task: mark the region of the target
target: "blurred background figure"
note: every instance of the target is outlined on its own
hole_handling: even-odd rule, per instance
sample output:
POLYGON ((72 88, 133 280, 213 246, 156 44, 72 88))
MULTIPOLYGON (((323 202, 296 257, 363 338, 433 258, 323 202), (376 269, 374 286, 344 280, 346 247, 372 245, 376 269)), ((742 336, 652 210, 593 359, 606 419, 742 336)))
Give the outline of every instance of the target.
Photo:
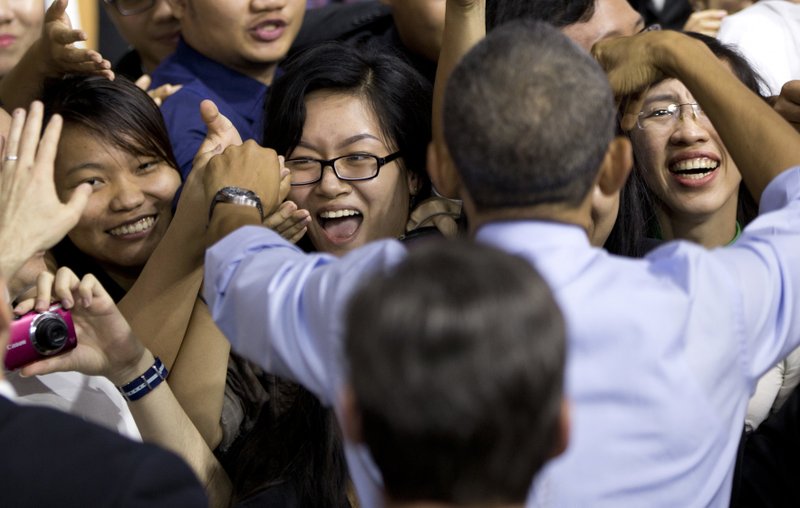
POLYGON ((721 41, 735 45, 738 49, 756 69, 764 80, 763 95, 778 95, 786 82, 800 78, 800 0, 763 0, 740 12, 725 19, 722 24, 718 36, 721 41))
POLYGON ((727 16, 753 4, 752 0, 629 0, 630 4, 641 13, 648 25, 658 24, 665 29, 692 31, 714 37, 719 30, 721 21, 727 16))
POLYGON ((103 0, 104 11, 120 35, 129 46, 127 52, 115 63, 115 71, 135 81, 144 73, 151 73, 162 60, 174 52, 180 36, 180 24, 167 0, 103 0))

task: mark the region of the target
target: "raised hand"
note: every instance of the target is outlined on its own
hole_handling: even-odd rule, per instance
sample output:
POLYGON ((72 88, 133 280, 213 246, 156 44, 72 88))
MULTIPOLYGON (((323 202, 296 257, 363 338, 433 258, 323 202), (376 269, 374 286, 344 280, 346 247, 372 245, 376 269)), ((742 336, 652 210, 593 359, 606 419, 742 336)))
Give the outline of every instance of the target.
POLYGON ((114 80, 114 74, 111 68, 111 63, 96 51, 77 47, 74 43, 88 39, 84 31, 72 29, 70 20, 66 12, 68 0, 56 0, 46 12, 41 39, 37 40, 40 60, 45 75, 52 76, 60 76, 66 74, 78 74, 101 75, 114 80))
POLYGON ((40 141, 43 111, 41 102, 33 102, 28 115, 23 109, 14 111, 9 137, 5 147, 0 180, 0 243, 3 247, 0 270, 10 277, 33 254, 50 248, 63 238, 77 223, 92 191, 89 184, 81 184, 72 192, 67 203, 62 203, 57 196, 53 177, 54 163, 62 126, 61 116, 54 115, 46 127, 40 141))
POLYGON ((184 86, 182 85, 164 84, 152 90, 149 90, 152 80, 150 76, 146 74, 144 74, 136 80, 135 83, 140 89, 148 93, 148 94, 159 107, 162 105, 163 101, 180 90, 184 86))
POLYGON ((722 20, 728 15, 727 11, 716 9, 706 9, 693 12, 684 25, 684 31, 688 31, 700 33, 712 37, 716 37, 721 25, 722 20))
POLYGON ((783 118, 793 125, 796 130, 800 133, 800 80, 795 80, 785 83, 781 90, 780 95, 774 98, 773 106, 775 111, 779 113, 783 118))

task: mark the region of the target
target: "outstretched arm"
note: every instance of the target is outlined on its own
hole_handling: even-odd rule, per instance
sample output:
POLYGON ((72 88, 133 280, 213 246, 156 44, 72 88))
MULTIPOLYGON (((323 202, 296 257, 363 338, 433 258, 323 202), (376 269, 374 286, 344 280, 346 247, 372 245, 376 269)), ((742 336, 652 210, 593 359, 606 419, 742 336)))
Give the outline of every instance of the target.
MULTIPOLYGON (((436 80, 433 86, 433 147, 438 164, 442 164, 446 157, 447 149, 444 139, 444 120, 442 116, 444 109, 444 93, 453 70, 467 53, 486 36, 486 0, 447 0, 444 23, 444 33, 442 37, 442 51, 439 55, 439 63, 436 69, 436 80)), ((438 192, 446 197, 459 198, 459 181, 439 181, 436 188, 438 192)), ((449 176, 454 176, 451 171, 449 176)))
MULTIPOLYGON (((433 135, 433 148, 439 164, 445 159, 446 149, 444 138, 443 110, 445 90, 450 76, 462 57, 485 37, 485 0, 447 0, 444 32, 434 87, 432 123, 433 135)), ((436 190, 445 197, 459 198, 459 183, 455 181, 440 182, 436 190)))
POLYGON ((737 79, 720 79, 720 76, 730 76, 730 71, 702 42, 673 31, 652 31, 633 36, 602 41, 593 48, 594 55, 606 70, 612 87, 617 96, 629 98, 622 121, 623 130, 632 128, 642 104, 642 89, 664 76, 678 78, 691 92, 711 120, 740 170, 745 183, 757 201, 767 185, 778 175, 789 168, 800 165, 800 134, 766 103, 755 95, 737 79))
MULTIPOLYGON (((102 375, 118 386, 123 386, 138 378, 154 364, 154 356, 136 337, 106 291, 91 274, 80 280, 69 268, 61 268, 55 276, 43 272, 37 284, 39 291, 36 301, 37 310, 42 311, 48 308, 51 294, 59 300, 63 308, 71 310, 78 337, 78 346, 65 354, 44 359, 23 368, 22 373, 27 376, 38 375, 61 371, 77 371, 89 375, 102 375)), ((166 380, 140 399, 127 403, 144 440, 158 444, 179 454, 193 469, 207 490, 212 506, 224 507, 228 505, 231 494, 230 481, 201 435, 175 397, 166 380)), ((23 307, 32 305, 30 301, 23 303, 23 307)))
POLYGON ((101 75, 113 80, 114 75, 109 61, 104 59, 98 52, 76 47, 74 43, 86 40, 86 33, 72 29, 70 20, 66 12, 67 0, 56 0, 46 12, 41 36, 28 50, 19 62, 0 82, 0 99, 4 108, 9 111, 15 107, 27 107, 30 102, 39 97, 46 79, 70 73, 76 74, 101 75))

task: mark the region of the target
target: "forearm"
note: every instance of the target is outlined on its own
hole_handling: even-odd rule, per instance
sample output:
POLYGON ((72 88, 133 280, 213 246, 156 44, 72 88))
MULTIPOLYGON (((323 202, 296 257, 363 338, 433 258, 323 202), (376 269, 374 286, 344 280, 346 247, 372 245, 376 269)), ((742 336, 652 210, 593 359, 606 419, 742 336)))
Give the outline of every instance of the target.
MULTIPOLYGON (((443 154, 445 145, 443 114, 445 90, 450 76, 462 57, 485 37, 485 0, 477 0, 466 5, 464 0, 448 0, 446 8, 445 25, 441 51, 439 59, 434 87, 432 125, 434 142, 443 154)), ((448 184, 448 188, 436 189, 448 197, 457 198, 455 185, 448 184)))
MULTIPOLYGON (((230 503, 232 486, 224 470, 176 399, 167 382, 163 382, 142 398, 128 403, 132 415, 144 440, 161 446, 178 454, 188 463, 205 487, 212 507, 227 507, 230 503)), ((147 352, 134 370, 139 373, 144 372, 154 361, 152 354, 147 352)), ((119 386, 132 380, 129 373, 120 373, 110 380, 119 386)))
POLYGON ((736 163, 748 188, 755 198, 759 199, 764 189, 774 177, 790 167, 800 165, 800 134, 767 104, 734 78, 724 63, 714 56, 703 43, 684 36, 677 36, 659 46, 661 68, 665 74, 675 77, 684 83, 704 109, 736 163))

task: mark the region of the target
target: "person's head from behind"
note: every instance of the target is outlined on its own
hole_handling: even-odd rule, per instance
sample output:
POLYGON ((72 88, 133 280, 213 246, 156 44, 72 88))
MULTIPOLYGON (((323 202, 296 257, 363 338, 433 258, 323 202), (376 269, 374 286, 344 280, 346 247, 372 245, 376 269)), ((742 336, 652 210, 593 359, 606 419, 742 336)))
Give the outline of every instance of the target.
POLYGON ((190 46, 207 57, 250 77, 266 83, 271 81, 278 62, 285 57, 301 26, 306 6, 305 0, 169 0, 176 17, 180 20, 182 37, 190 46))
MULTIPOLYGON (((642 178, 652 198, 656 216, 663 232, 665 223, 673 219, 684 220, 694 223, 716 216, 731 217, 726 231, 720 231, 721 237, 715 241, 710 237, 699 239, 709 246, 716 246, 707 242, 724 244, 733 235, 738 207, 740 220, 746 221, 750 218, 742 207, 753 204, 741 182, 741 176, 736 165, 712 123, 685 85, 676 79, 665 79, 652 84, 645 93, 643 105, 636 126, 630 133, 636 159, 637 176, 642 178)), ((726 63, 736 77, 755 93, 759 93, 760 79, 743 57, 733 49, 712 38, 698 34, 688 34, 703 41, 719 59, 726 63)))
POLYGON ((17 64, 28 49, 40 36, 45 13, 44 4, 41 0, 7 0, 0 2, 0 77, 4 76, 17 64))
POLYGON ((486 0, 487 29, 491 30, 507 22, 520 19, 530 19, 548 22, 559 29, 584 49, 589 50, 597 42, 608 37, 633 35, 644 28, 643 18, 630 5, 627 0, 486 0))
POLYGON ((287 157, 286 166, 291 170, 292 186, 288 198, 312 215, 307 235, 317 250, 341 254, 375 239, 400 236, 404 233, 412 197, 428 193, 429 183, 425 170, 426 150, 431 137, 431 88, 418 73, 397 57, 360 51, 343 44, 329 43, 308 50, 286 64, 284 74, 277 79, 271 88, 266 106, 264 145, 287 157))
POLYGON ((350 300, 346 323, 346 357, 349 367, 349 387, 345 396, 345 434, 367 445, 383 476, 387 496, 393 503, 421 501, 468 505, 522 504, 537 472, 547 460, 563 451, 567 440, 567 412, 563 397, 565 334, 564 321, 548 286, 527 261, 485 246, 465 242, 436 241, 412 250, 406 260, 388 273, 373 278, 350 300))
MULTIPOLYGON (((628 140, 615 136, 615 105, 606 76, 594 60, 557 30, 546 23, 526 20, 509 23, 494 30, 464 58, 454 71, 446 88, 444 108, 444 135, 450 158, 466 192, 465 207, 473 222, 501 218, 530 217, 533 209, 571 216, 567 221, 582 224, 591 235, 593 226, 589 218, 595 189, 603 195, 616 195, 623 184, 630 168, 630 146, 628 140)), ((451 171, 450 164, 440 164, 431 174, 438 178, 439 171, 451 171)))
POLYGON ((168 0, 104 0, 106 12, 120 34, 139 54, 145 71, 152 72, 164 58, 172 53, 177 45, 180 33, 180 25, 168 0))
POLYGON ((58 113, 65 121, 58 149, 54 174, 57 192, 64 201, 79 184, 87 182, 93 186, 93 192, 78 224, 68 235, 71 242, 83 253, 96 262, 119 281, 135 278, 163 236, 172 218, 171 204, 180 183, 180 177, 160 112, 148 95, 126 79, 82 78, 77 77, 51 82, 45 89, 44 101, 47 118, 58 113))

